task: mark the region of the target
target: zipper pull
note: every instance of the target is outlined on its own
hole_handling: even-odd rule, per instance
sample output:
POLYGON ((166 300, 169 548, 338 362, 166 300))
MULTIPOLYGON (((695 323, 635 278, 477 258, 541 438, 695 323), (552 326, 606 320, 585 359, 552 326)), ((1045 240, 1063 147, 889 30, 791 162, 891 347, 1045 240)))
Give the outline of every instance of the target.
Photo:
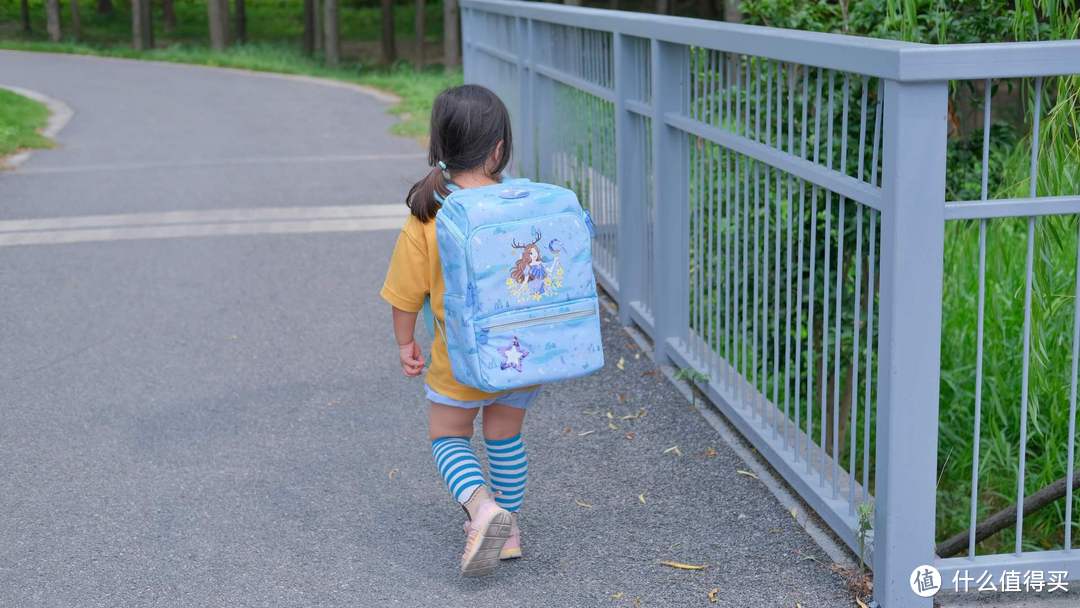
POLYGON ((589 232, 591 238, 595 238, 595 226, 588 210, 583 210, 583 216, 585 224, 589 232))

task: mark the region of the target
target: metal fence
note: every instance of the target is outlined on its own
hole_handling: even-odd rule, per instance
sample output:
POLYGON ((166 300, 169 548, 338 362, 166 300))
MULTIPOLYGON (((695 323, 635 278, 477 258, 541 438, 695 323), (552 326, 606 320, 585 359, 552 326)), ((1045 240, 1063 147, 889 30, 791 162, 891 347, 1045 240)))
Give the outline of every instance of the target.
POLYGON ((862 536, 875 573, 875 600, 886 607, 931 605, 908 587, 915 567, 928 563, 940 569, 945 586, 985 572, 997 582, 1017 571, 1065 571, 1080 579, 1080 552, 1073 548, 1074 494, 1067 485, 1060 525, 1037 543, 1025 542, 1024 509, 1018 509, 1012 551, 977 544, 975 524, 997 507, 1021 504, 1047 471, 1033 471, 1024 458, 1048 446, 1029 444, 1029 425, 1042 438, 1051 425, 1061 448, 1048 455, 1073 480, 1080 311, 1076 299, 1078 260, 1076 218, 1080 211, 1076 147, 1054 153, 1055 169, 1040 163, 1042 102, 1069 103, 1049 89, 1050 83, 1080 71, 1080 42, 935 46, 518 1, 461 0, 466 80, 495 89, 514 115, 516 172, 574 188, 599 225, 594 254, 597 277, 618 302, 621 321, 635 324, 653 340, 656 358, 695 372, 698 386, 846 544, 858 552, 862 536), (1028 110, 1027 196, 1001 198, 999 155, 992 155, 991 109, 996 101, 1028 110), (935 553, 942 507, 954 508, 960 494, 967 555, 945 559, 935 553), (947 155, 965 153, 948 143, 950 131, 983 127, 983 146, 972 154, 971 179, 947 174, 947 155), (1011 430, 983 431, 984 387, 1019 416, 1017 442, 1011 430), (1021 315, 1009 347, 986 368, 987 326, 1014 328, 1000 318, 1021 315), (1009 235, 1022 239, 1018 285, 993 274, 1009 235), (1049 397, 1030 402, 1032 373, 1055 374, 1047 359, 1066 363, 1049 397), (969 485, 945 495, 939 481, 954 457, 968 468, 969 485), (1010 496, 989 495, 979 482, 1004 474, 1016 480, 1010 496), (951 104, 950 85, 982 93, 982 104, 951 104), (1020 389, 1002 398, 1003 379, 1019 369, 1020 389), (859 527, 860 506, 873 505, 872 531, 859 527), (971 192, 982 192, 975 200, 948 200, 947 194, 971 192), (1057 327, 1046 321, 1064 309, 1069 322, 1057 327), (988 234, 993 235, 990 276, 987 269, 988 234), (955 276, 957 269, 970 271, 971 285, 955 276), (1016 217, 1024 224, 1018 234, 1007 227, 1016 217))

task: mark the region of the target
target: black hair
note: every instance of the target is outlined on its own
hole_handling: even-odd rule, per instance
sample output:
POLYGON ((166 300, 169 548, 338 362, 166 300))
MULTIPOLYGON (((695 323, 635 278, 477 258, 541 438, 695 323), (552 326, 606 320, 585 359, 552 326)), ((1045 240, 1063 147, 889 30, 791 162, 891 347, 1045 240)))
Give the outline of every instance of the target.
POLYGON ((431 117, 428 163, 432 170, 410 188, 405 201, 412 214, 423 222, 433 219, 439 207, 435 194, 445 197, 449 192, 441 163, 450 174, 484 167, 493 179, 497 180, 511 159, 512 139, 510 116, 505 106, 495 93, 482 86, 468 84, 447 89, 440 93, 434 101, 431 117), (501 142, 501 148, 494 167, 485 166, 501 142))

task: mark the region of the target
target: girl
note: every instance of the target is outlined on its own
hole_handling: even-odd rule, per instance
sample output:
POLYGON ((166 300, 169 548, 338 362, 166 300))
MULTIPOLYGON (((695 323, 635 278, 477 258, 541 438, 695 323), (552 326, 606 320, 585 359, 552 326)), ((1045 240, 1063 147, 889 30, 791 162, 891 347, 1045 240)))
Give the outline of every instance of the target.
MULTIPOLYGON (((520 431, 527 407, 537 398, 538 387, 500 394, 486 393, 459 383, 453 377, 443 332, 434 332, 430 365, 425 380, 426 397, 429 402, 429 435, 435 462, 454 499, 462 505, 469 519, 465 524, 467 538, 460 571, 467 576, 490 574, 501 560, 521 556, 517 513, 524 495, 527 472, 527 459, 520 431), (489 493, 479 462, 470 444, 476 413, 481 412, 484 440, 489 463, 489 493)), ((393 323, 403 373, 410 378, 421 375, 426 361, 414 338, 415 322, 428 296, 437 322, 443 323, 443 281, 433 219, 452 184, 459 188, 472 188, 498 183, 512 153, 510 118, 504 105, 492 91, 478 85, 465 85, 446 90, 436 98, 432 111, 428 161, 433 170, 410 189, 406 201, 411 213, 397 241, 380 295, 392 306, 393 323)))

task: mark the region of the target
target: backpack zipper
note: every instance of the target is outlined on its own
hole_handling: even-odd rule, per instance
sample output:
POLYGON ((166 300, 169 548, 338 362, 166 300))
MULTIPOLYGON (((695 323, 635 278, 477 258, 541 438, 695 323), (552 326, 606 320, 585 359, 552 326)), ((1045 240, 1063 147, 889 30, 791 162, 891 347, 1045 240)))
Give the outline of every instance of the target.
POLYGON ((543 316, 525 320, 507 322, 486 326, 482 329, 489 332, 494 331, 506 331, 535 325, 567 321, 594 316, 596 313, 595 309, 588 309, 543 316))

